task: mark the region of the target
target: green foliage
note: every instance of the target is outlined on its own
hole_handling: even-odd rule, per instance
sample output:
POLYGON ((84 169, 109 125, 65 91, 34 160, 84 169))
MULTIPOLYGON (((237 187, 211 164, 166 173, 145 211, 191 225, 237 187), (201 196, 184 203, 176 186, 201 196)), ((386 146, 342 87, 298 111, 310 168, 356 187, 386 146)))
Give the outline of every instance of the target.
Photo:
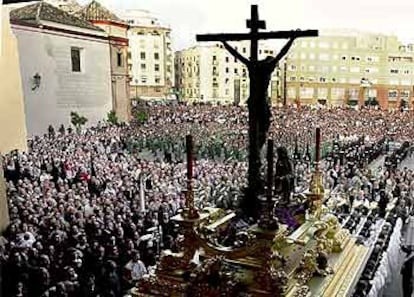
POLYGON ((112 125, 118 125, 119 123, 118 117, 117 116, 115 112, 115 111, 111 110, 113 111, 108 112, 107 117, 107 122, 111 124, 112 125))
POLYGON ((142 110, 140 111, 138 111, 136 115, 136 119, 139 124, 144 124, 148 119, 148 115, 146 111, 142 110))
POLYGON ((76 129, 79 133, 83 125, 85 125, 88 120, 86 117, 82 116, 75 112, 71 112, 70 117, 71 115, 71 122, 73 126, 75 126, 76 129))

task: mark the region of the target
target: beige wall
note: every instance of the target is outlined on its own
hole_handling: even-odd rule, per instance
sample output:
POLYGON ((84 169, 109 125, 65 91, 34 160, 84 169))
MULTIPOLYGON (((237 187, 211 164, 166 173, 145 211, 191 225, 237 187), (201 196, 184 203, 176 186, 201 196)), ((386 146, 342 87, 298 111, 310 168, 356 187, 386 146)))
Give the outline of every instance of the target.
POLYGON ((14 149, 27 150, 27 145, 26 141, 27 133, 25 123, 24 103, 22 86, 20 73, 17 41, 11 30, 8 15, 5 8, 1 7, 2 19, 2 26, 0 63, 0 153, 6 153, 14 149))

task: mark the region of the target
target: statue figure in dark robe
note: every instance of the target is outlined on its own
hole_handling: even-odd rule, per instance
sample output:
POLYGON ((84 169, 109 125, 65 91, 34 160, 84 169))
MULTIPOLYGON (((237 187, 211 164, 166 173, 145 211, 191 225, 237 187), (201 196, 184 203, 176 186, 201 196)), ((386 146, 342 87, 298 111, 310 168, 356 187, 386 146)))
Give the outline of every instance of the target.
POLYGON ((294 178, 293 165, 288 155, 287 149, 284 147, 279 147, 277 150, 277 154, 278 158, 276 163, 275 184, 275 195, 280 197, 281 201, 279 201, 279 204, 286 205, 290 204, 290 198, 291 194, 294 190, 294 178))
POLYGON ((260 156, 261 152, 266 140, 271 121, 270 101, 268 95, 268 89, 272 74, 281 59, 285 56, 292 45, 296 37, 292 37, 275 57, 269 56, 263 60, 255 61, 250 61, 238 52, 225 41, 222 41, 225 47, 231 54, 245 65, 249 69, 250 89, 250 94, 247 102, 249 113, 249 157, 248 180, 248 187, 242 207, 246 212, 250 212, 253 216, 257 216, 258 205, 257 202, 257 197, 264 192, 264 184, 261 172, 262 162, 260 156))

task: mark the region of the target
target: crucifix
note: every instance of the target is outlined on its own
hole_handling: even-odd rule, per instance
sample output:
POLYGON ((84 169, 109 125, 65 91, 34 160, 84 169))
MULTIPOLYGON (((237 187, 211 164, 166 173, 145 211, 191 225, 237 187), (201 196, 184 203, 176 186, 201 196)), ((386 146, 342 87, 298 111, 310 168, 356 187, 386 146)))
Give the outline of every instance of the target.
POLYGON ((272 73, 279 62, 287 53, 296 38, 303 37, 311 37, 318 36, 318 30, 294 31, 281 31, 259 32, 259 29, 266 29, 265 21, 259 19, 257 5, 251 5, 251 19, 247 21, 247 27, 251 31, 248 33, 234 33, 214 34, 196 35, 196 41, 217 41, 222 42, 225 48, 238 60, 246 66, 249 72, 250 87, 250 93, 247 102, 249 113, 249 154, 248 185, 242 206, 246 214, 257 218, 258 203, 257 198, 263 193, 265 188, 261 174, 261 170, 262 164, 260 155, 266 140, 270 124, 271 113, 268 95, 268 89, 272 73), (275 57, 269 56, 263 60, 258 60, 258 41, 266 39, 290 39, 275 57), (246 58, 226 42, 231 41, 240 41, 242 40, 250 40, 250 59, 246 58))

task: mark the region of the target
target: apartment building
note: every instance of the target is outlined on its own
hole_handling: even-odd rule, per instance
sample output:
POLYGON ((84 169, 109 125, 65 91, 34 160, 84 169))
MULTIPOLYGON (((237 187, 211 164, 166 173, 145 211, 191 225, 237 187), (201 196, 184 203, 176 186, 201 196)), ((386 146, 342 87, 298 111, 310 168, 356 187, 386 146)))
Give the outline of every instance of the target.
POLYGON ((333 30, 331 31, 321 31, 319 38, 309 38, 297 40, 283 63, 283 75, 286 79, 286 95, 288 103, 293 104, 298 101, 302 104, 312 104, 319 103, 331 105, 368 105, 377 103, 384 108, 398 108, 403 104, 408 105, 412 104, 414 65, 413 61, 414 55, 412 45, 405 46, 400 43, 396 36, 345 30, 333 30))
POLYGON ((133 9, 125 11, 120 14, 123 19, 126 20, 129 26, 128 35, 129 40, 128 61, 129 73, 131 77, 130 88, 131 93, 130 98, 153 99, 168 97, 172 92, 174 74, 173 73, 173 55, 171 37, 171 29, 146 10, 133 9))
MULTIPOLYGON (((194 102, 219 102, 224 104, 235 103, 245 103, 249 95, 249 84, 248 71, 246 66, 235 58, 224 48, 222 44, 211 43, 207 44, 198 45, 175 53, 175 84, 180 93, 180 98, 185 101, 194 102)), ((281 98, 280 93, 280 87, 278 77, 278 71, 275 70, 269 88, 269 95, 274 103, 281 98)), ((250 44, 247 40, 246 42, 234 42, 230 44, 243 55, 249 58, 250 54, 250 44)), ((259 59, 263 59, 267 56, 274 56, 276 51, 265 43, 259 44, 259 59)))

